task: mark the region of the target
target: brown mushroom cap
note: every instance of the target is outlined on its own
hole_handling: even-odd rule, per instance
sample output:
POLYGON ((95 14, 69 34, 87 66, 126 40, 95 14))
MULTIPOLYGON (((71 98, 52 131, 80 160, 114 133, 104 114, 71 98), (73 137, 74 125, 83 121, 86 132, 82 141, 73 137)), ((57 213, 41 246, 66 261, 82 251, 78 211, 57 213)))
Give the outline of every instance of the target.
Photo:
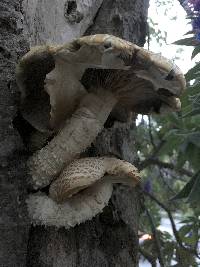
POLYGON ((185 88, 185 80, 183 75, 178 67, 174 63, 158 54, 153 53, 120 38, 105 34, 99 34, 80 38, 68 44, 56 46, 46 46, 34 48, 22 58, 17 68, 17 79, 22 95, 21 108, 23 116, 27 120, 38 130, 43 132, 50 131, 56 131, 67 117, 70 117, 76 108, 82 96, 87 92, 95 92, 100 88, 111 91, 119 101, 116 107, 122 107, 126 110, 130 110, 137 113, 148 114, 152 112, 160 113, 164 110, 170 110, 175 111, 180 109, 180 102, 179 97, 185 88))
POLYGON ((49 196, 57 202, 60 203, 64 202, 73 195, 77 194, 80 191, 90 186, 103 179, 106 179, 110 181, 110 183, 122 183, 133 187, 137 185, 140 181, 140 175, 136 167, 130 163, 125 161, 114 158, 104 157, 91 157, 89 158, 84 158, 72 161, 63 171, 61 175, 51 184, 49 192, 49 196))

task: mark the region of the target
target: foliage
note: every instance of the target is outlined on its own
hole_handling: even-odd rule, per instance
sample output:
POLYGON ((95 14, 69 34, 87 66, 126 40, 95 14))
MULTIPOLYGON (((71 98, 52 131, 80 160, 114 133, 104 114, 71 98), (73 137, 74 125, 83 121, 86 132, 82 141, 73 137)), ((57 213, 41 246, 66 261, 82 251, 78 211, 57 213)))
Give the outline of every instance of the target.
MULTIPOLYGON (((200 200, 200 144, 200 63, 198 63, 187 72, 185 76, 188 83, 187 89, 182 99, 183 106, 182 111, 181 118, 181 123, 182 127, 179 127, 178 131, 174 133, 175 139, 178 134, 182 140, 182 144, 176 149, 179 153, 178 156, 181 160, 182 166, 187 162, 190 169, 192 169, 195 174, 194 175, 189 182, 185 185, 180 193, 176 195, 175 199, 182 198, 186 198, 191 205, 197 209, 199 209, 198 204, 200 200), (191 81, 194 80, 192 85, 191 81)), ((200 51, 200 44, 193 49, 192 58, 194 58, 200 51)), ((188 40, 186 40, 187 46, 188 44, 188 40)), ((182 39, 182 45, 184 42, 182 39)))
MULTIPOLYGON (((143 242, 141 251, 145 250, 153 259, 159 259, 159 254, 156 247, 156 238, 160 238, 160 256, 163 258, 164 266, 170 266, 172 258, 176 263, 174 266, 198 266, 198 250, 200 235, 200 209, 199 205, 200 201, 200 62, 196 62, 195 66, 188 71, 185 76, 187 81, 187 88, 181 99, 182 107, 182 111, 164 116, 143 117, 138 127, 138 141, 137 145, 138 153, 141 162, 140 169, 143 170, 144 182, 145 206, 153 218, 154 223, 149 219, 145 211, 142 217, 140 227, 144 230, 152 235, 152 239, 143 242), (174 223, 173 235, 162 231, 157 228, 163 216, 161 209, 166 211, 172 224, 174 223), (177 227, 176 222, 172 215, 173 211, 182 218, 181 226, 177 227), (151 227, 157 229, 158 237, 155 237, 151 227), (141 143, 141 136, 144 137, 141 143)), ((184 38, 175 42, 176 45, 194 46, 191 59, 196 59, 200 51, 200 18, 198 27, 197 18, 200 14, 200 0, 192 1, 184 1, 191 10, 191 18, 193 27, 193 31, 184 38)), ((163 1, 157 1, 157 4, 163 4, 163 1)))

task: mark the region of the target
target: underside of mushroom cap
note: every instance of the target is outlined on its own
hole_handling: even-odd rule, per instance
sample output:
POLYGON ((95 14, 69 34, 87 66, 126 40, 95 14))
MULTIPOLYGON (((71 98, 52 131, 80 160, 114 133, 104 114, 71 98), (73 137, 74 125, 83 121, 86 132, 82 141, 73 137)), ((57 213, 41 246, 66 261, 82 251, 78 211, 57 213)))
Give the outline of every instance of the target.
POLYGON ((22 93, 21 109, 24 117, 27 120, 38 130, 43 132, 50 131, 57 131, 62 125, 66 118, 70 117, 79 103, 82 96, 88 92, 96 92, 97 89, 102 88, 110 91, 117 97, 119 106, 137 113, 148 114, 152 112, 160 113, 164 110, 176 111, 180 109, 180 103, 179 96, 185 88, 185 80, 183 75, 179 69, 174 63, 158 54, 153 53, 120 38, 105 34, 96 34, 98 35, 87 36, 77 39, 67 44, 55 46, 45 46, 34 48, 22 58, 17 68, 17 81, 22 93))
MULTIPOLYGON (((70 118, 72 114, 75 110, 84 94, 85 94, 85 90, 79 81, 82 75, 82 68, 76 68, 71 61, 71 64, 66 63, 61 60, 55 60, 53 53, 55 47, 45 46, 32 48, 20 61, 16 70, 16 74, 17 82, 21 92, 21 104, 20 109, 23 116, 34 128, 43 133, 50 132, 57 132, 67 118, 70 118)), ((70 51, 73 51, 72 47, 70 51)))
POLYGON ((49 95, 45 92, 44 87, 44 81, 47 73, 49 73, 55 66, 55 62, 48 46, 41 47, 35 47, 22 58, 17 66, 16 71, 16 78, 21 94, 21 104, 20 109, 23 116, 33 127, 42 132, 47 132, 51 129, 49 128, 50 112, 51 108, 49 103, 50 103, 49 95))

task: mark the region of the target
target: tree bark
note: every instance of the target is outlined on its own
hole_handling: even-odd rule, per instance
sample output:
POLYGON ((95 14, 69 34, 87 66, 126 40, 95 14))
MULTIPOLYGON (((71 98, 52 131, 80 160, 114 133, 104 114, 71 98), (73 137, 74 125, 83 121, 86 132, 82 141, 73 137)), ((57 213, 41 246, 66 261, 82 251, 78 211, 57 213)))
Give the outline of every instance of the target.
MULTIPOLYGON (((25 201, 28 193, 26 182, 28 178, 26 167, 27 156, 26 149, 18 132, 22 135, 26 134, 26 128, 20 130, 20 121, 16 119, 19 103, 19 95, 15 80, 15 64, 20 57, 27 52, 29 46, 48 43, 62 43, 83 35, 98 33, 109 33, 134 42, 140 45, 144 44, 146 33, 146 24, 148 5, 148 0, 79 0, 73 1, 21 0, 0 0, 0 67, 1 71, 0 76, 1 80, 0 87, 0 158, 1 192, 0 196, 1 204, 0 226, 1 234, 0 261, 2 266, 36 267, 111 266, 138 266, 138 239, 137 235, 139 218, 141 210, 139 189, 133 189, 116 184, 112 198, 102 214, 98 215, 92 220, 68 230, 63 228, 57 229, 53 227, 31 226, 27 214, 25 201)), ((134 119, 130 122, 120 122, 113 119, 122 119, 119 115, 113 114, 108 120, 103 131, 92 145, 84 154, 88 156, 99 156, 112 155, 133 163, 137 162, 134 141, 135 126, 134 119)))
POLYGON ((27 159, 21 139, 17 131, 13 126, 13 120, 17 113, 18 101, 19 97, 15 80, 15 65, 19 57, 26 53, 28 47, 28 43, 23 35, 22 15, 20 1, 15 0, 11 1, 0 1, 0 87, 0 180, 0 237, 0 266, 25 266, 29 224, 25 204, 25 200, 27 196, 26 185, 26 170, 25 163, 27 159))

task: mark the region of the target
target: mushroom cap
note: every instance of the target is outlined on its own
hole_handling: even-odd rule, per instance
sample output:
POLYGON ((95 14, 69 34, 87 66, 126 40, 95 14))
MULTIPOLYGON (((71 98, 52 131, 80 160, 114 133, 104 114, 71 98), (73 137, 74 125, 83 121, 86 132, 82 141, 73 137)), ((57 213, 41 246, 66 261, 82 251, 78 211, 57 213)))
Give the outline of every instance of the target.
POLYGON ((97 34, 80 38, 64 45, 52 46, 43 46, 34 48, 21 59, 17 67, 17 80, 21 93, 21 112, 25 119, 34 127, 41 132, 56 131, 61 127, 63 122, 73 113, 79 103, 81 98, 88 92, 96 92, 96 90, 102 88, 106 90, 110 90, 118 100, 115 110, 122 108, 127 111, 132 111, 137 113, 148 114, 152 112, 160 113, 166 110, 173 111, 179 110, 181 105, 179 98, 186 85, 184 76, 178 67, 171 61, 158 54, 153 53, 142 48, 134 44, 114 36, 103 34, 97 34))
POLYGON ((65 168, 60 176, 51 184, 49 192, 49 196, 55 201, 59 203, 65 202, 68 198, 82 190, 93 185, 98 181, 105 180, 105 182, 116 183, 121 183, 126 184, 133 187, 137 185, 140 181, 140 175, 136 167, 130 163, 119 159, 107 157, 92 157, 88 158, 82 158, 74 161, 65 168))

